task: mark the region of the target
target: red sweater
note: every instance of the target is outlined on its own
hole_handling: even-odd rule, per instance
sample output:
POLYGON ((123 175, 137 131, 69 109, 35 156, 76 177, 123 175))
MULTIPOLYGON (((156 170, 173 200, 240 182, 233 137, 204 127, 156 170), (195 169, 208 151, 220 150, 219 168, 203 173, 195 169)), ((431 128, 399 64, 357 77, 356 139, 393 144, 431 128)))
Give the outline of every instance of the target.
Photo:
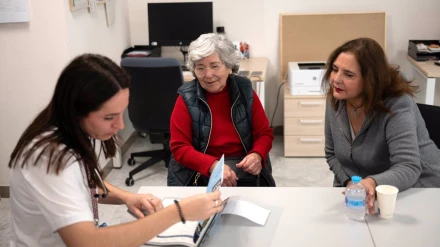
MULTIPOLYGON (((229 92, 227 86, 220 92, 215 94, 206 92, 207 101, 212 113, 212 128, 207 150, 205 154, 196 150, 192 145, 192 120, 187 107, 183 99, 180 95, 177 100, 171 118, 170 126, 171 132, 171 137, 170 146, 175 159, 177 162, 206 176, 209 176, 209 169, 215 160, 219 160, 224 153, 225 157, 242 156, 247 155, 242 144, 239 136, 233 125, 231 115, 231 105, 229 92)), ((263 159, 263 167, 265 164, 265 159, 272 147, 273 133, 259 99, 254 91, 254 98, 252 108, 252 124, 253 146, 249 153, 258 153, 263 159)))

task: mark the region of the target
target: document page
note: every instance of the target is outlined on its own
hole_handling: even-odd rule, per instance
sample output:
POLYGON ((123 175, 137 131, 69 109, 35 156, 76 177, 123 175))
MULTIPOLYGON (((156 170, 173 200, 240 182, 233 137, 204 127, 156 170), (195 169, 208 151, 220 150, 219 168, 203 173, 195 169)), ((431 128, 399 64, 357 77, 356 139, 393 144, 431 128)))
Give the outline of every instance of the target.
POLYGON ((222 214, 232 214, 241 216, 246 218, 260 225, 264 226, 270 213, 270 210, 265 209, 255 204, 245 201, 237 199, 239 198, 230 197, 224 209, 223 210, 222 214))

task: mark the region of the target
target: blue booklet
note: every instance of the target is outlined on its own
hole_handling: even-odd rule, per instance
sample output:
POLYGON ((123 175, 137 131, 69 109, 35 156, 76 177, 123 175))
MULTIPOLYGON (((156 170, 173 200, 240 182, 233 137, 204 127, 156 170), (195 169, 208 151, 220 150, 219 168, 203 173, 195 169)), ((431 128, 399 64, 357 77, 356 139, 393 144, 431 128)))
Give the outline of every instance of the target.
POLYGON ((208 183, 206 192, 208 193, 213 192, 219 189, 220 189, 221 185, 223 181, 224 163, 224 156, 223 154, 217 165, 211 174, 210 178, 208 183))
MULTIPOLYGON (((223 181, 224 163, 224 156, 223 154, 217 165, 212 172, 208 182, 207 188, 206 192, 208 193, 213 192, 220 189, 221 186, 223 181)), ((204 236, 208 231, 219 214, 214 215, 208 219, 200 221, 196 229, 193 240, 197 247, 201 242, 202 241, 199 241, 200 236, 204 236)))

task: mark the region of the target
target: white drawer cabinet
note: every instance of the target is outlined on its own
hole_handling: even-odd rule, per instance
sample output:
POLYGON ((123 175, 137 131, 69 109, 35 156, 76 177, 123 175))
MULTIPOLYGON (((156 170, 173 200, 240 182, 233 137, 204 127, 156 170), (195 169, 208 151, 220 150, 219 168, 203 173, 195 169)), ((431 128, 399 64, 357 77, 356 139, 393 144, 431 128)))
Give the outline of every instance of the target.
POLYGON ((285 156, 304 157, 320 157, 324 156, 324 151, 325 139, 324 135, 325 113, 325 107, 326 101, 324 96, 292 96, 289 92, 288 85, 285 85, 284 96, 284 152, 285 156))

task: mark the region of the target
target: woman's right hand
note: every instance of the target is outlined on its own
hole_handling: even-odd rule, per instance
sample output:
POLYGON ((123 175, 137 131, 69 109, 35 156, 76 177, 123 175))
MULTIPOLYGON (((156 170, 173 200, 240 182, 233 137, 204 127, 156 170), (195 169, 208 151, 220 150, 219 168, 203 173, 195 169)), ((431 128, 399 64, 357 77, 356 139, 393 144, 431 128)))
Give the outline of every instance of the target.
POLYGON ((238 179, 235 172, 227 165, 224 165, 223 180, 222 186, 231 187, 233 186, 237 186, 237 181, 238 179))
POLYGON ((220 191, 216 191, 211 193, 201 194, 185 198, 179 201, 182 211, 183 217, 187 220, 192 221, 203 220, 207 219, 216 213, 221 212, 223 208, 222 201, 220 197, 221 195, 220 191))
MULTIPOLYGON (((238 178, 236 175, 236 174, 228 165, 224 165, 223 176, 223 181, 222 186, 231 187, 233 186, 237 186, 237 182, 238 178)), ((215 168, 217 165, 219 161, 217 159, 211 166, 209 172, 212 173, 212 172, 215 168)))

